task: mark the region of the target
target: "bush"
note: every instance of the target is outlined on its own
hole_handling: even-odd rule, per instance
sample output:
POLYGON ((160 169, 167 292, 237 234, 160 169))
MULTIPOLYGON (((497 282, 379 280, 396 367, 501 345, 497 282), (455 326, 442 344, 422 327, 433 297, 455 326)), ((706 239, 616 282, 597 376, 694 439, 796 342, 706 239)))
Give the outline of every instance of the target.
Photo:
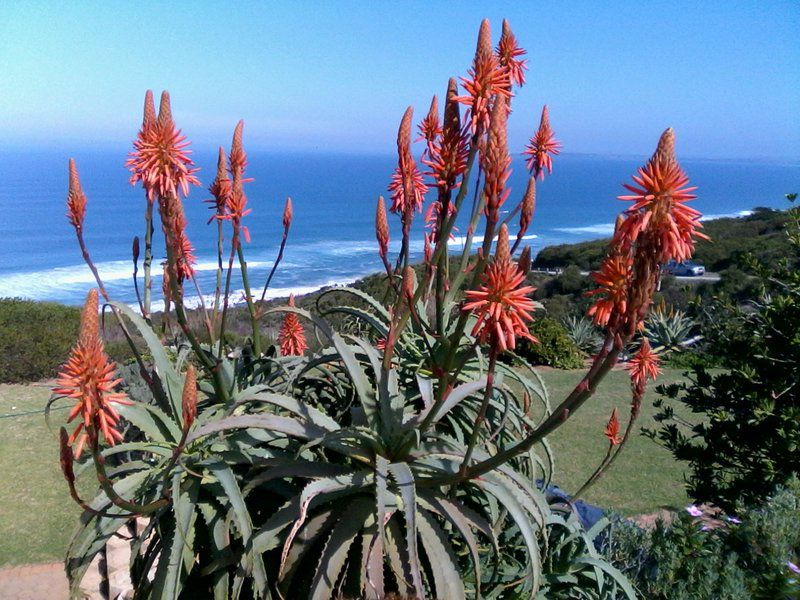
POLYGON ((53 303, 42 303, 21 299, 1 298, 0 303, 0 383, 15 383, 36 381, 55 376, 59 366, 63 363, 71 348, 78 332, 80 311, 74 307, 68 307, 53 303))
POLYGON ((543 365, 563 369, 575 369, 584 366, 581 352, 569 336, 564 326, 551 317, 545 316, 534 319, 530 327, 530 333, 539 340, 536 344, 524 339, 520 340, 517 345, 517 354, 533 365, 543 365))
POLYGON ((663 397, 655 402, 660 411, 654 419, 663 424, 659 430, 645 432, 652 437, 656 437, 679 459, 690 464, 689 492, 696 500, 712 502, 727 510, 733 509, 738 501, 757 502, 793 475, 800 474, 800 287, 800 275, 794 263, 800 255, 800 208, 790 210, 790 234, 796 254, 773 268, 753 265, 761 281, 761 298, 746 310, 717 301, 709 310, 708 332, 722 365, 730 369, 725 372, 713 372, 701 365, 694 367, 688 382, 658 388, 663 397), (701 416, 695 424, 676 417, 671 402, 676 400, 701 416))
POLYGON ((709 598, 734 600, 796 598, 800 590, 798 578, 789 565, 797 563, 800 552, 800 483, 795 477, 762 507, 740 514, 741 524, 731 523, 718 529, 705 531, 702 523, 685 514, 669 525, 659 522, 653 531, 642 530, 631 524, 621 522, 615 526, 606 553, 611 562, 626 575, 638 590, 640 597, 657 600, 704 600, 709 598))

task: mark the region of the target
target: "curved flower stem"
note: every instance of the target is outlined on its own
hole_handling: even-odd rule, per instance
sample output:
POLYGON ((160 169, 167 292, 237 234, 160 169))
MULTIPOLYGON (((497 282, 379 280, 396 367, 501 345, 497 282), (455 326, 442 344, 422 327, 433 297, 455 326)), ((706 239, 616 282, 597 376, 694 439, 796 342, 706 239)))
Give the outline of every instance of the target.
POLYGON ((282 260, 289 233, 289 227, 285 227, 284 230, 278 254, 267 279, 260 298, 260 303, 264 302, 267 291, 279 264, 282 260))
POLYGON ((492 348, 490 354, 486 386, 485 386, 483 399, 478 411, 470 436, 462 464, 459 469, 459 473, 462 477, 466 472, 479 437, 479 433, 486 419, 486 415, 492 396, 494 388, 494 377, 498 353, 496 349, 492 348))
POLYGON ((623 437, 619 444, 615 447, 612 443, 605 458, 593 473, 572 497, 573 501, 579 498, 600 479, 616 460, 623 448, 627 443, 632 432, 634 423, 637 421, 639 415, 642 395, 635 391, 631 411, 629 418, 623 437))
POLYGON ((233 235, 231 243, 231 249, 228 262, 228 267, 226 275, 226 279, 221 317, 219 337, 220 341, 218 361, 222 359, 224 348, 226 321, 229 303, 231 281, 232 275, 233 265, 240 234, 240 229, 234 222, 233 231, 233 235))
MULTIPOLYGON (((105 459, 99 451, 99 443, 96 435, 92 435, 93 439, 92 444, 92 455, 95 466, 98 482, 106 495, 112 503, 119 507, 132 513, 143 515, 146 514, 151 514, 168 505, 170 501, 164 498, 142 505, 126 500, 117 494, 109 477, 105 469, 105 459)), ((124 516, 133 516, 131 515, 121 515, 124 516)))
POLYGON ((143 264, 144 280, 144 300, 142 309, 144 318, 149 325, 151 321, 150 313, 151 303, 152 281, 151 273, 152 257, 152 239, 154 230, 153 221, 153 201, 148 199, 145 218, 146 223, 145 244, 143 264))
POLYGON ((253 348, 256 356, 261 356, 260 330, 258 317, 256 313, 249 282, 249 278, 247 268, 247 263, 244 257, 244 251, 240 242, 237 247, 237 251, 240 267, 246 302, 250 318, 253 335, 253 348))
POLYGON ((221 219, 217 218, 217 251, 218 257, 216 275, 215 296, 212 314, 212 322, 216 327, 218 318, 222 289, 223 261, 224 243, 224 234, 223 223, 221 219))

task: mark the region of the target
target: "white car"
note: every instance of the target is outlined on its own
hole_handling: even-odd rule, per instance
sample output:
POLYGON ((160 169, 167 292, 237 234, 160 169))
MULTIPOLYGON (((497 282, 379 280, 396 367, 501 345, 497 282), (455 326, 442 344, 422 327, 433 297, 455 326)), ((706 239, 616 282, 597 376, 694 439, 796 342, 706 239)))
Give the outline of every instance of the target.
POLYGON ((691 261, 687 261, 679 263, 673 259, 663 266, 663 272, 676 276, 700 276, 705 274, 705 267, 691 261))

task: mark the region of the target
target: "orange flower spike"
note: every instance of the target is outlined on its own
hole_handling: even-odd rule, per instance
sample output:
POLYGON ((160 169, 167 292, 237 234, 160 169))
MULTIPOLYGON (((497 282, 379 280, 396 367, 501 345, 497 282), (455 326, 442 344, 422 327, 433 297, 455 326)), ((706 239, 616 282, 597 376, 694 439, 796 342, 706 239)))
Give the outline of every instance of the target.
POLYGON ((561 144, 555 138, 549 120, 549 113, 547 105, 543 106, 539 129, 531 139, 524 152, 528 157, 527 164, 528 168, 534 176, 540 179, 544 179, 544 173, 545 169, 552 174, 552 156, 560 154, 561 144))
POLYGON ((82 231, 86 209, 87 199, 82 189, 74 159, 69 159, 69 184, 67 202, 67 216, 70 222, 78 233, 82 231))
POLYGON ((526 51, 518 46, 516 38, 511 29, 508 21, 504 19, 503 21, 501 37, 496 52, 501 66, 508 70, 509 82, 521 87, 525 82, 525 72, 528 68, 526 64, 527 60, 518 58, 526 54, 526 51))
POLYGON ((231 182, 228 176, 228 171, 227 158, 224 149, 220 147, 218 153, 217 173, 216 177, 209 188, 209 192, 212 194, 213 198, 206 201, 212 205, 211 207, 216 213, 209 221, 223 216, 227 209, 231 192, 231 182))
MULTIPOLYGON (((306 349, 308 348, 304 331, 297 314, 287 312, 278 337, 279 345, 282 356, 294 355, 299 356, 303 355, 306 349)), ((290 294, 288 305, 294 308, 294 296, 290 294)))
POLYGON ((536 201, 535 178, 530 176, 525 194, 521 203, 519 231, 517 235, 518 239, 522 238, 528 230, 534 214, 536 201))
POLYGON ((627 310, 629 288, 632 274, 632 260, 628 255, 613 254, 606 257, 601 265, 600 270, 591 274, 592 279, 601 287, 586 293, 586 295, 600 295, 599 299, 588 309, 588 314, 598 326, 607 326, 613 315, 623 316, 627 310))
POLYGON ((660 359, 652 350, 648 339, 644 336, 640 347, 636 354, 628 363, 627 368, 629 371, 632 383, 636 389, 643 389, 648 379, 654 381, 661 372, 660 366, 660 359))
POLYGON ((235 175, 237 172, 242 176, 247 166, 247 157, 243 147, 243 131, 244 121, 240 120, 236 125, 233 136, 231 149, 229 157, 230 161, 230 167, 231 173, 235 175))
POLYGON ((432 99, 428 114, 419 125, 420 140, 425 140, 430 151, 434 142, 442 132, 442 128, 439 119, 439 115, 438 100, 435 94, 432 99))
POLYGON ((496 97, 510 98, 511 93, 510 88, 508 70, 502 66, 492 47, 490 23, 485 18, 481 23, 475 57, 467 78, 460 78, 468 95, 457 97, 459 102, 469 107, 471 132, 475 134, 486 130, 489 126, 492 101, 496 97))
POLYGON ((197 390, 196 373, 193 366, 189 365, 186 372, 182 396, 182 405, 183 423, 184 431, 188 431, 196 418, 197 410, 197 390))
POLYGON ((388 251, 388 247, 390 239, 385 205, 383 197, 380 195, 376 209, 376 236, 379 246, 379 254, 382 258, 386 258, 388 251))
POLYGON ((521 272, 525 275, 527 275, 531 268, 531 250, 530 246, 525 246, 520 255, 518 266, 521 272))
POLYGON ((701 230, 700 213, 685 204, 697 197, 692 192, 697 188, 688 186, 689 180, 675 158, 674 149, 674 132, 670 127, 662 134, 655 152, 648 162, 633 178, 635 185, 623 184, 632 194, 618 197, 622 200, 630 201, 634 204, 626 210, 627 219, 615 237, 622 243, 634 243, 644 231, 648 232, 648 242, 659 264, 674 259, 680 262, 691 257, 696 239, 709 239, 701 230))
POLYGON ((152 92, 146 95, 143 125, 134 142, 134 148, 125 164, 132 174, 129 182, 133 185, 141 181, 147 193, 148 200, 152 202, 156 196, 178 195, 179 190, 184 196, 188 195, 190 185, 201 185, 195 174, 200 169, 192 168, 194 164, 189 157, 189 143, 175 126, 172 116, 168 92, 163 92, 159 114, 156 119, 152 101, 152 92))
POLYGON ((416 287, 416 275, 413 268, 407 265, 404 270, 401 287, 401 292, 404 298, 410 303, 413 299, 416 287))
MULTIPOLYGON (((409 216, 413 211, 421 211, 424 201, 424 196, 428 189, 424 183, 422 175, 416 165, 411 152, 411 133, 413 113, 413 108, 409 106, 404 113, 398 132, 397 140, 398 164, 393 175, 392 180, 388 188, 392 193, 392 201, 391 212, 409 216)), ((406 219, 406 225, 410 227, 409 219, 406 219)))
POLYGON ((485 203, 485 213, 490 221, 496 223, 499 218, 499 211, 511 191, 505 186, 511 171, 510 167, 511 159, 508 148, 507 133, 507 120, 508 114, 506 100, 502 97, 498 97, 492 111, 491 124, 488 135, 488 140, 485 152, 481 153, 481 165, 485 175, 484 189, 485 203))
POLYGON ((90 430, 95 435, 102 434, 106 442, 110 445, 122 440, 122 435, 114 428, 120 417, 112 404, 131 404, 124 394, 112 391, 121 380, 116 377, 114 364, 105 353, 99 333, 98 304, 97 291, 93 289, 89 292, 83 309, 79 337, 69 356, 68 360, 62 367, 57 380, 57 387, 53 390, 55 394, 73 399, 77 402, 68 416, 67 422, 71 422, 80 414, 82 418, 68 440, 70 444, 77 443, 74 457, 79 458, 87 441, 90 430))
POLYGON ((622 442, 622 438, 620 434, 620 424, 617 415, 617 411, 615 407, 612 411, 610 418, 604 431, 604 434, 608 439, 611 445, 618 445, 622 442))
POLYGON ((499 352, 515 348, 517 337, 527 338, 534 342, 539 342, 529 332, 526 322, 531 321, 535 303, 528 296, 535 288, 525 285, 525 276, 512 260, 501 260, 490 263, 481 277, 481 284, 477 290, 466 290, 463 311, 471 311, 477 320, 471 334, 482 343, 488 343, 499 352))
POLYGON ((285 231, 288 231, 291 225, 293 218, 293 207, 291 198, 287 197, 285 204, 282 220, 283 225, 285 231))

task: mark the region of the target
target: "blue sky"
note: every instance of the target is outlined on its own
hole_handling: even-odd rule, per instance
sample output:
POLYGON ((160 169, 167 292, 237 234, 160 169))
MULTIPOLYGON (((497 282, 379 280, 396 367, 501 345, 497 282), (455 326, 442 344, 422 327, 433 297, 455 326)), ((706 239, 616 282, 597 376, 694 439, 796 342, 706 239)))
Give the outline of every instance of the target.
POLYGON ((605 154, 648 154, 666 125, 677 129, 680 154, 687 157, 797 159, 800 155, 800 5, 797 1, 659 2, 642 0, 626 2, 234 2, 0 2, 0 61, 3 83, 0 95, 0 145, 7 147, 125 147, 138 127, 144 90, 169 88, 178 124, 197 146, 227 145, 236 120, 245 118, 247 146, 273 151, 391 152, 398 122, 406 105, 413 104, 421 118, 433 93, 443 93, 449 76, 467 73, 481 17, 489 17, 497 40, 503 16, 508 18, 530 60, 529 83, 518 93, 510 126, 512 151, 520 151, 537 125, 542 103, 550 106, 552 124, 566 151, 605 154))

